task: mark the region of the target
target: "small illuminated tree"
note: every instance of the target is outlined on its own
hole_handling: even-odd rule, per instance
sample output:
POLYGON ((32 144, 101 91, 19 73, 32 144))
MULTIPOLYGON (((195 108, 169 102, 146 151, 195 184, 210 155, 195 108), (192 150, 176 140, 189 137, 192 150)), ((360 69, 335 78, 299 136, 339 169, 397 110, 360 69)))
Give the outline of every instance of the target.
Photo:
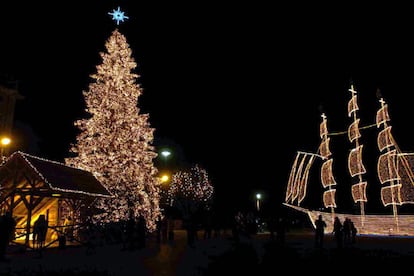
POLYGON ((214 191, 214 188, 211 184, 208 177, 207 171, 196 164, 190 170, 177 172, 173 175, 170 187, 168 191, 168 194, 170 205, 178 209, 185 220, 186 219, 190 219, 197 212, 209 207, 211 203, 214 191))
POLYGON ((152 231, 156 229, 156 222, 161 214, 159 206, 159 196, 160 182, 153 162, 157 155, 152 144, 154 129, 150 127, 148 114, 140 114, 137 101, 142 92, 142 90, 136 80, 139 76, 132 72, 137 66, 125 37, 115 29, 105 44, 107 53, 100 53, 103 61, 97 68, 97 73, 90 76, 95 81, 89 85, 89 90, 83 92, 87 108, 86 111, 90 114, 89 118, 76 121, 75 126, 79 127, 80 133, 76 138, 77 143, 71 147, 70 152, 76 156, 65 159, 66 164, 92 172, 114 197, 109 199, 98 199, 94 207, 102 211, 93 217, 93 221, 108 222, 114 222, 128 219, 131 215, 136 218, 141 215, 145 218, 148 230, 152 231))

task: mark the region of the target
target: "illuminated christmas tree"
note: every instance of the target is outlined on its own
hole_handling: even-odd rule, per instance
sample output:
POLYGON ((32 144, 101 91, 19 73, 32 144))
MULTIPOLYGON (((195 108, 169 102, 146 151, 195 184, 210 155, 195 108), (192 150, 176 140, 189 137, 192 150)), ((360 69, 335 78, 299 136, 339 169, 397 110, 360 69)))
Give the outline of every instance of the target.
POLYGON ((76 139, 77 143, 71 146, 70 152, 75 155, 65 160, 67 164, 82 169, 92 172, 114 197, 109 199, 99 199, 94 207, 102 211, 93 217, 94 222, 114 222, 128 219, 131 214, 135 218, 142 215, 146 220, 148 230, 153 231, 160 216, 159 199, 160 182, 157 176, 158 172, 153 163, 157 155, 152 144, 154 129, 150 127, 148 114, 140 114, 137 101, 142 92, 141 86, 135 82, 140 76, 132 72, 137 66, 125 37, 116 28, 105 44, 107 53, 100 53, 103 62, 96 67, 98 72, 90 76, 95 81, 90 83, 88 91, 84 91, 86 110, 90 115, 87 119, 82 119, 75 122, 80 132, 76 139))
POLYGON ((189 171, 180 171, 175 173, 172 178, 171 185, 168 191, 170 204, 179 210, 184 218, 191 218, 192 215, 204 208, 208 208, 211 202, 214 192, 214 188, 211 184, 208 177, 207 171, 198 165, 194 165, 189 171))

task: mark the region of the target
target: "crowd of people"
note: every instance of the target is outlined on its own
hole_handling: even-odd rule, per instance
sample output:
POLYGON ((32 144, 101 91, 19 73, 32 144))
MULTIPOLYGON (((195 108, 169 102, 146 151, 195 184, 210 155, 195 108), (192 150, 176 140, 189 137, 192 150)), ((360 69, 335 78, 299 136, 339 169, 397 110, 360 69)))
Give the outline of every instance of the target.
POLYGON ((245 212, 239 211, 235 214, 232 229, 232 235, 235 240, 239 240, 243 237, 249 238, 254 235, 260 232, 269 231, 270 239, 276 241, 282 245, 285 241, 285 234, 287 230, 288 226, 283 216, 271 216, 268 218, 264 219, 259 216, 253 212, 245 212))
MULTIPOLYGON (((332 234, 336 242, 337 248, 341 248, 345 246, 350 246, 356 242, 356 236, 358 231, 353 222, 350 218, 345 218, 343 222, 340 221, 339 217, 336 216, 334 219, 332 234)), ((323 220, 322 215, 319 215, 317 220, 315 222, 315 247, 323 248, 323 244, 325 232, 327 225, 325 221, 323 220)))
MULTIPOLYGON (((122 242, 124 249, 137 249, 145 247, 146 234, 146 223, 143 217, 137 218, 132 218, 122 223, 116 223, 107 225, 103 228, 98 229, 98 226, 91 223, 85 225, 77 230, 77 240, 83 241, 87 247, 92 253, 99 240, 105 240, 105 243, 113 243, 122 242)), ((286 232, 288 231, 288 225, 283 216, 275 216, 269 217, 265 220, 260 218, 257 213, 237 211, 233 217, 233 222, 231 226, 231 233, 234 240, 239 241, 246 238, 250 239, 256 234, 264 231, 263 226, 268 231, 270 240, 277 241, 278 244, 284 244, 286 232)), ((220 232, 217 222, 212 213, 206 213, 201 219, 183 222, 183 228, 187 230, 187 240, 189 246, 193 246, 198 236, 196 232, 201 229, 205 230, 201 236, 206 239, 219 236, 220 232)), ((338 248, 354 244, 356 240, 357 229, 349 218, 345 218, 342 223, 338 217, 335 217, 332 234, 338 248)), ((9 212, 0 217, 1 256, 4 258, 7 246, 13 238, 16 224, 9 212)), ((39 250, 40 254, 45 245, 46 235, 49 227, 46 215, 40 215, 33 225, 33 248, 39 250)), ((315 247, 320 248, 324 248, 324 237, 326 233, 327 224, 320 215, 315 222, 315 247)), ((161 242, 174 239, 175 236, 167 234, 172 229, 174 229, 173 223, 166 219, 160 221, 157 240, 161 242)), ((74 223, 71 217, 67 217, 63 226, 61 234, 67 239, 74 239, 74 234, 73 229, 74 223)))

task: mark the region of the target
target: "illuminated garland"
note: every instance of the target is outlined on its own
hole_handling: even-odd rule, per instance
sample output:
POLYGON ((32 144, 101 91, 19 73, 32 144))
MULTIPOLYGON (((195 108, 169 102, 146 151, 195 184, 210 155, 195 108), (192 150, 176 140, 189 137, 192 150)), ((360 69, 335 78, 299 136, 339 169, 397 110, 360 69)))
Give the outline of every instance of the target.
MULTIPOLYGON (((348 134, 348 130, 344 130, 346 131, 335 131, 329 132, 328 136, 332 136, 343 135, 348 134)), ((374 124, 370 124, 362 127, 359 127, 359 130, 363 129, 367 129, 376 127, 376 126, 375 122, 374 124)))
POLYGON ((51 163, 69 168, 73 170, 77 170, 76 168, 70 167, 65 165, 65 164, 50 160, 31 155, 24 153, 20 151, 17 151, 10 156, 10 158, 15 155, 20 155, 39 177, 40 178, 42 179, 45 184, 49 186, 52 190, 64 192, 76 193, 83 194, 90 196, 109 197, 111 196, 100 194, 94 193, 90 193, 78 190, 74 190, 64 189, 53 186, 51 182, 41 173, 37 170, 37 168, 26 158, 28 157, 40 160, 46 162, 51 163))

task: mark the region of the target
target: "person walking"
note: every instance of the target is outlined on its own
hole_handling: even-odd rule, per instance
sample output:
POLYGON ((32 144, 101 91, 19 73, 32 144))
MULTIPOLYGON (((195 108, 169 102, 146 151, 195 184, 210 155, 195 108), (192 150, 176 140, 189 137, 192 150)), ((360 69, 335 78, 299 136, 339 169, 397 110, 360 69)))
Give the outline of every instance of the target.
POLYGON ((67 240, 71 242, 74 240, 74 235, 73 227, 74 229, 73 221, 71 216, 68 216, 64 221, 64 233, 66 237, 67 240))
POLYGON ((34 225, 33 230, 33 234, 35 245, 34 245, 39 251, 40 257, 42 254, 42 250, 45 244, 48 227, 48 223, 46 219, 44 214, 41 214, 35 222, 34 225))
POLYGON ((16 222, 12 216, 11 212, 6 212, 5 214, 0 217, 0 261, 7 261, 6 254, 7 248, 10 242, 10 241, 14 240, 15 234, 15 232, 16 222))
POLYGON ((325 229, 327 226, 326 222, 323 220, 322 215, 319 215, 317 220, 315 222, 315 247, 318 248, 323 248, 323 244, 324 238, 325 229))
POLYGON ((333 231, 334 237, 336 241, 337 245, 337 248, 342 248, 343 246, 343 226, 339 218, 337 217, 336 216, 334 220, 333 231))

